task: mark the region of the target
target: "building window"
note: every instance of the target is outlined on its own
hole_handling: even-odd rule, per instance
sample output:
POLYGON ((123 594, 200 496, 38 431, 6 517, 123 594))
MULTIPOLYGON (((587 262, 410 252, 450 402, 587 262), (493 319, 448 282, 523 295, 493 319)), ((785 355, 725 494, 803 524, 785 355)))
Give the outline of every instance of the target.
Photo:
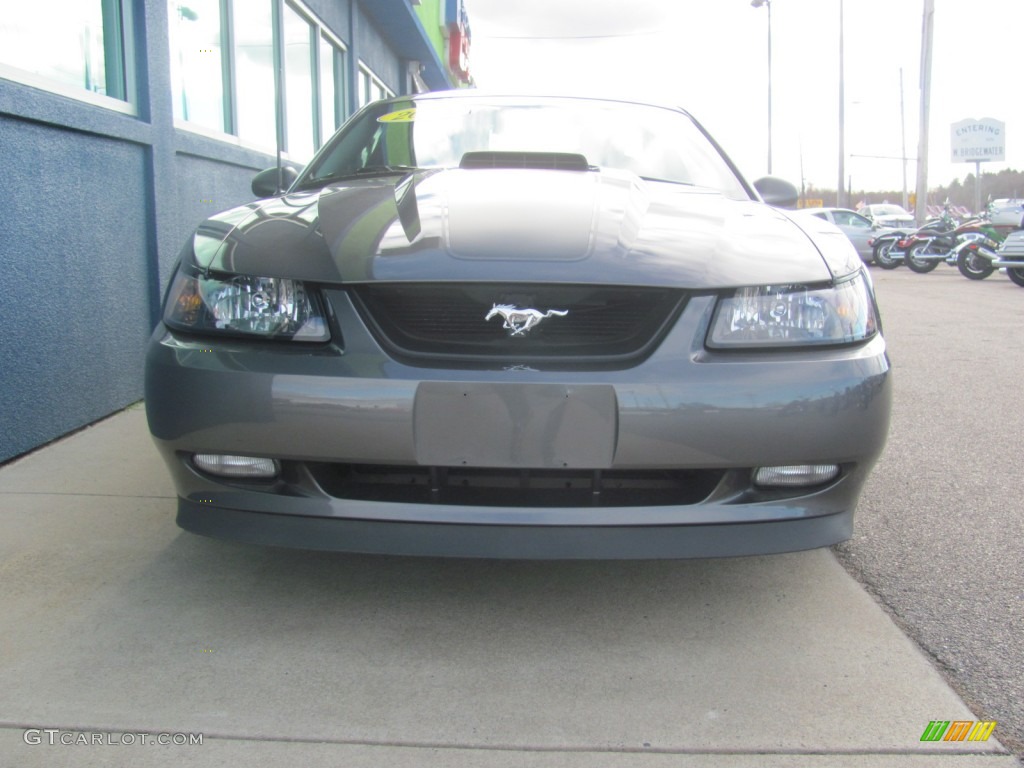
POLYGON ((370 96, 370 86, 371 82, 369 73, 361 64, 358 79, 358 103, 359 107, 364 106, 372 100, 370 96))
POLYGON ((360 62, 359 69, 359 106, 361 107, 371 102, 389 97, 395 95, 392 91, 386 87, 382 81, 365 65, 360 62))
POLYGON ((0 63, 50 82, 61 92, 68 90, 73 94, 76 90, 127 101, 129 88, 126 60, 126 40, 124 35, 126 10, 120 0, 52 0, 46 3, 6 2, 0 17, 0 63))
POLYGON ((170 39, 173 110, 175 118, 218 131, 226 131, 224 100, 224 59, 222 43, 223 28, 221 15, 220 0, 173 0, 169 4, 169 35, 170 39))
POLYGON ((234 13, 234 36, 235 87, 234 94, 237 112, 237 134, 242 140, 257 146, 272 148, 277 144, 275 103, 273 3, 269 0, 246 0, 243 13, 234 13))
POLYGON ((174 107, 175 119, 189 125, 235 135, 247 144, 266 149, 277 147, 276 73, 280 64, 284 105, 283 148, 291 158, 304 163, 346 117, 345 47, 332 38, 328 30, 297 0, 168 0, 174 107))
POLYGON ((308 21, 289 4, 284 6, 283 27, 286 110, 286 146, 289 154, 294 160, 305 161, 311 159, 314 149, 314 112, 318 109, 313 97, 313 41, 315 32, 308 21))
POLYGON ((325 35, 321 35, 319 43, 319 92, 320 134, 318 138, 318 147, 326 142, 347 117, 345 100, 341 96, 346 92, 345 83, 345 51, 325 35))

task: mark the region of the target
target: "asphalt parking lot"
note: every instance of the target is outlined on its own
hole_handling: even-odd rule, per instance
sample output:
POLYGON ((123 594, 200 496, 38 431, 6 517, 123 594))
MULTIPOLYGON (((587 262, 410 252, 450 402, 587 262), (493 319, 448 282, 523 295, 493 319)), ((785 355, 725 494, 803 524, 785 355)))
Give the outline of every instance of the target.
MULTIPOLYGON (((175 527, 173 492, 137 406, 0 469, 0 508, 7 524, 0 546, 0 650, 0 764, 15 766, 169 765, 524 766, 894 766, 1017 766, 997 740, 930 744, 919 739, 931 720, 980 720, 937 667, 937 656, 904 633, 916 631, 892 607, 889 614, 828 550, 761 558, 668 562, 496 562, 350 556, 261 548, 202 539, 175 527), (201 744, 151 744, 163 735, 203 738, 201 744)), ((903 508, 930 508, 898 472, 869 486, 863 532, 840 554, 871 589, 884 595, 881 571, 899 587, 900 567, 885 570, 886 536, 901 536, 892 494, 903 508)), ((877 276, 883 302, 956 278, 977 302, 998 285, 971 285, 954 273, 921 277, 901 271, 877 276)), ((894 418, 897 451, 913 441, 901 414, 894 418)), ((922 342, 899 333, 903 359, 922 342)))
POLYGON ((904 267, 890 272, 873 270, 895 377, 893 417, 887 447, 861 498, 853 540, 837 548, 843 564, 873 591, 903 628, 915 639, 982 718, 1000 722, 999 731, 1018 756, 1024 755, 1024 576, 1020 553, 1024 530, 1019 479, 1015 465, 1024 432, 1024 412, 1010 395, 1019 389, 1024 358, 1020 335, 1024 313, 1024 291, 999 272, 983 281, 970 281, 943 263, 928 275, 916 275, 904 267))

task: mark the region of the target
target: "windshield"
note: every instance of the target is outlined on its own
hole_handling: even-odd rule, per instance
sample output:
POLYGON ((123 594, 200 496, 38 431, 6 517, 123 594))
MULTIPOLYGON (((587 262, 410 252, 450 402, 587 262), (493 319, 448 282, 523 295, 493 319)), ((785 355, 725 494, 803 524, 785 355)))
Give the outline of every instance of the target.
POLYGON ((592 166, 630 171, 643 178, 712 188, 736 199, 750 199, 745 187, 722 155, 686 114, 672 109, 624 103, 572 99, 454 98, 401 99, 373 104, 350 121, 314 159, 297 184, 297 188, 311 188, 341 177, 414 168, 457 168, 466 152, 533 152, 582 154, 592 166))

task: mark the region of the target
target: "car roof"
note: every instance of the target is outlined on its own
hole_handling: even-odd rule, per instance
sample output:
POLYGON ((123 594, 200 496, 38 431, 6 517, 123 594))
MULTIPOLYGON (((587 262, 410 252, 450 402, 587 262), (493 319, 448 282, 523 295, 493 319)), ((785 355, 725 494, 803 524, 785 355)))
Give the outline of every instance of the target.
POLYGON ((425 101, 441 99, 460 99, 487 98, 557 101, 567 102, 582 101, 627 104, 656 107, 678 111, 692 117, 690 112, 677 104, 667 100, 640 100, 586 92, 572 95, 556 93, 486 90, 475 88, 453 89, 392 96, 384 100, 390 102, 425 101))

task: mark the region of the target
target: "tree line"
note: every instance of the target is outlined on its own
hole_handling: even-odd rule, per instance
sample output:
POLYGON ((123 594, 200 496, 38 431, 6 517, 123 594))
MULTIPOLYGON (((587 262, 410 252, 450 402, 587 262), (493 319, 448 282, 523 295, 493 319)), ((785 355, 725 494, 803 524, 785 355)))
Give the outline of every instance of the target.
MULTIPOLYGON (((1024 171, 1005 169, 995 173, 980 173, 981 200, 983 206, 992 200, 1003 198, 1024 199, 1024 171)), ((975 186, 980 179, 970 172, 962 182, 957 178, 949 184, 929 189, 928 204, 940 205, 948 201, 954 206, 962 206, 973 210, 975 198, 975 186)), ((850 207, 855 207, 862 202, 866 204, 883 202, 900 203, 902 199, 902 190, 870 191, 853 189, 849 193, 850 207)), ((810 184, 805 191, 803 197, 810 200, 822 200, 824 206, 836 206, 837 194, 834 189, 819 189, 810 184)))

